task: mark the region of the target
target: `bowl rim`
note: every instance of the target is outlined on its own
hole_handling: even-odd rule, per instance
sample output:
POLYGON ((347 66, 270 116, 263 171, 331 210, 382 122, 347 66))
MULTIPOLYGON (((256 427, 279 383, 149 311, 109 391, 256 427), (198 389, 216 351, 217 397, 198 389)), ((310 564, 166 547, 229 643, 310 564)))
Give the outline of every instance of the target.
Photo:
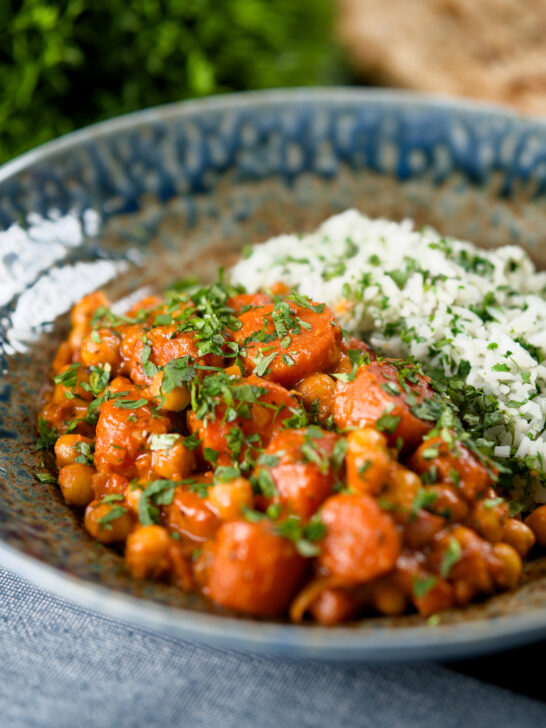
MULTIPOLYGON (((528 612, 431 627, 425 624, 407 627, 324 627, 313 625, 293 625, 201 613, 131 596, 69 574, 0 540, 0 565, 18 575, 28 582, 84 609, 170 637, 200 642, 213 646, 288 657, 312 657, 331 660, 351 660, 365 662, 424 659, 454 659, 515 647, 546 636, 546 608, 535 608, 528 612)), ((546 119, 520 113, 506 106, 435 94, 393 89, 341 87, 314 87, 231 93, 172 103, 129 113, 76 130, 39 146, 0 166, 0 184, 38 163, 91 139, 97 139, 144 124, 223 110, 314 103, 368 102, 415 109, 452 111, 493 116, 528 126, 546 127, 546 119)))

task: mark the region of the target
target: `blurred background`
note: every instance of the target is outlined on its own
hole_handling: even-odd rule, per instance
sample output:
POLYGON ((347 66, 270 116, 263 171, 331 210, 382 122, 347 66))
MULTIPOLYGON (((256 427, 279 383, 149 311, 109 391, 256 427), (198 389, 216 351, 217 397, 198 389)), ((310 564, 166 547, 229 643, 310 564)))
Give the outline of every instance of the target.
POLYGON ((230 91, 276 87, 343 84, 389 85, 459 95, 508 104, 527 112, 546 114, 546 0, 306 0, 0 0, 0 163, 43 142, 81 126, 141 108, 183 99, 230 91))

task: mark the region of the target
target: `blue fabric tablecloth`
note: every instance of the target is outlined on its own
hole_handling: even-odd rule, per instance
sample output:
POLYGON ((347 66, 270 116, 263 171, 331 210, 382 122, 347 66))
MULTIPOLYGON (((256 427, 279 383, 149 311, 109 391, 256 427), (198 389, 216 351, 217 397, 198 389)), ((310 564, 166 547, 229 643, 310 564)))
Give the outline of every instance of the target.
MULTIPOLYGON (((11 574, 0 569, 0 728, 116 728, 170 726, 194 728, 368 728, 471 728, 491 725, 497 728, 536 728, 546 724, 546 704, 489 683, 449 666, 430 664, 384 665, 369 666, 324 664, 306 660, 283 660, 208 648, 159 636, 95 615, 33 588, 11 574)), ((506 669, 517 669, 517 660, 508 659, 506 669)))

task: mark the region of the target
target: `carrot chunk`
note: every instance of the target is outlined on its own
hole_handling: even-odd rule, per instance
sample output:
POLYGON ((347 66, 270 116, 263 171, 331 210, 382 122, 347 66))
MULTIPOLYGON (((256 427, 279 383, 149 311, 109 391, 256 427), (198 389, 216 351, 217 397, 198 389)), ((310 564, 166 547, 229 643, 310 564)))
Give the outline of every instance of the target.
POLYGON ((364 583, 389 572, 394 566, 400 552, 400 539, 392 518, 381 509, 369 495, 338 494, 329 498, 322 507, 321 519, 328 529, 321 543, 321 551, 318 558, 319 564, 331 573, 350 583, 364 583))
POLYGON ((333 368, 339 359, 339 345, 341 337, 341 330, 330 310, 325 307, 310 303, 308 308, 292 302, 282 301, 246 311, 239 316, 241 328, 232 334, 232 339, 241 346, 246 374, 254 373, 286 386, 292 386, 305 377, 317 372, 327 371, 333 368))
POLYGON ((334 406, 334 419, 339 428, 360 427, 374 427, 384 433, 390 445, 394 445, 400 437, 406 450, 410 450, 417 446, 432 427, 432 422, 420 418, 413 413, 412 408, 435 395, 426 378, 408 368, 406 373, 388 362, 373 361, 360 367, 352 380, 337 382, 334 406))
POLYGON ((275 533, 271 523, 264 521, 253 523, 242 521, 232 521, 222 525, 217 533, 214 560, 210 570, 207 591, 213 601, 225 607, 247 613, 262 616, 277 616, 286 611, 300 584, 305 566, 305 559, 299 555, 291 542, 275 533))

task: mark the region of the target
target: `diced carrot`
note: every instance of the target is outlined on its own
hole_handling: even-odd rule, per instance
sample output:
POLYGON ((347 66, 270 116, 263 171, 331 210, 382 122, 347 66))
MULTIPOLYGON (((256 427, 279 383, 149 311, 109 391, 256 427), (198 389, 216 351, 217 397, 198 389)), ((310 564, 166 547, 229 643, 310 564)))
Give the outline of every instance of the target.
POLYGON ((225 607, 243 612, 261 616, 277 616, 286 611, 299 586, 305 566, 305 559, 300 556, 291 542, 275 533, 272 524, 266 521, 251 523, 244 521, 232 521, 222 525, 217 534, 214 562, 210 571, 207 592, 213 601, 225 607))
POLYGON ((326 500, 321 512, 321 519, 328 529, 321 543, 321 551, 318 557, 319 564, 332 574, 344 579, 348 583, 364 583, 389 572, 394 566, 400 552, 400 539, 392 518, 382 510, 369 495, 337 494, 326 500))
POLYGON ((413 414, 412 407, 433 396, 433 392, 426 378, 412 371, 409 378, 394 365, 387 362, 374 361, 359 368, 353 380, 337 382, 334 409, 334 419, 339 428, 358 427, 374 427, 384 432, 390 445, 395 445, 400 437, 406 450, 410 450, 417 446, 432 427, 432 423, 413 414), (414 403, 411 407, 406 400, 408 394, 412 394, 414 403))
POLYGON ((302 379, 316 372, 327 371, 334 367, 339 358, 339 345, 341 337, 341 330, 330 310, 326 308, 319 312, 292 302, 282 302, 249 310, 239 316, 241 328, 232 334, 232 338, 243 348, 242 357, 247 374, 255 373, 286 386, 292 386, 302 379))
POLYGON ((210 505, 207 499, 190 490, 185 486, 180 486, 176 488, 172 503, 165 507, 165 525, 172 531, 177 531, 180 535, 195 541, 203 541, 213 536, 220 525, 220 521, 215 511, 210 505))
POLYGON ((136 403, 142 398, 142 391, 125 378, 117 377, 108 389, 116 394, 127 393, 102 403, 96 429, 95 464, 97 470, 106 473, 117 473, 129 479, 138 475, 136 460, 145 448, 145 444, 151 434, 164 434, 170 431, 170 423, 167 418, 154 415, 147 405, 123 408, 123 401, 132 400, 136 403))
MULTIPOLYGON (((282 504, 288 512, 298 515, 304 519, 311 517, 326 498, 331 494, 336 477, 331 461, 333 449, 339 438, 334 434, 315 427, 310 430, 279 430, 273 437, 265 452, 265 460, 269 456, 277 459, 276 463, 266 467, 278 492, 271 500, 282 504)), ((256 469, 257 476, 261 469, 259 464, 256 469)))

